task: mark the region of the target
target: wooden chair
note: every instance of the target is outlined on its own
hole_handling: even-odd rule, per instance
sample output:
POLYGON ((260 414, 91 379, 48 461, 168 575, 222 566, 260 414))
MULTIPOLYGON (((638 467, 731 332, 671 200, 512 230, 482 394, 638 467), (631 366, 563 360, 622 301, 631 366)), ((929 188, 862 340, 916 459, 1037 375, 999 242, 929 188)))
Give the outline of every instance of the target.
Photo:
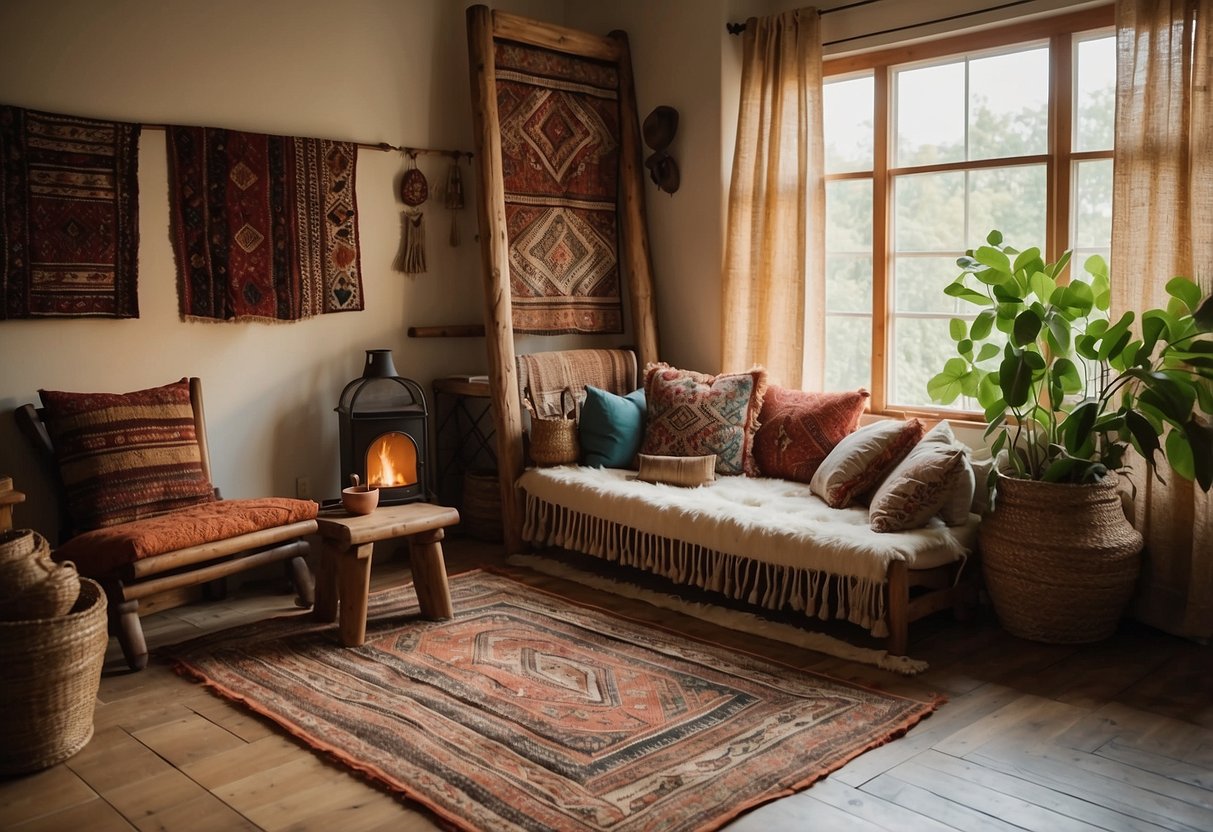
MULTIPOLYGON (((99 581, 106 591, 109 605, 111 634, 117 636, 126 661, 134 671, 147 666, 147 647, 139 617, 139 602, 156 595, 216 581, 234 573, 279 561, 286 561, 302 607, 313 605, 314 582, 305 559, 311 548, 305 537, 317 531, 316 519, 304 519, 200 543, 127 562, 92 575, 86 565, 77 564, 83 574, 99 581)), ((66 508, 67 496, 56 461, 54 446, 44 420, 44 410, 27 403, 14 412, 21 431, 31 441, 58 493, 61 517, 61 544, 75 534, 66 508)), ((200 378, 189 378, 189 390, 200 451, 202 470, 209 483, 211 471, 205 428, 200 378)), ((140 525, 179 513, 171 513, 115 526, 101 531, 122 530, 138 535, 140 525)), ((219 501, 209 504, 231 510, 241 503, 256 504, 264 501, 219 501)), ((172 607, 188 600, 180 598, 157 603, 157 610, 172 607)))

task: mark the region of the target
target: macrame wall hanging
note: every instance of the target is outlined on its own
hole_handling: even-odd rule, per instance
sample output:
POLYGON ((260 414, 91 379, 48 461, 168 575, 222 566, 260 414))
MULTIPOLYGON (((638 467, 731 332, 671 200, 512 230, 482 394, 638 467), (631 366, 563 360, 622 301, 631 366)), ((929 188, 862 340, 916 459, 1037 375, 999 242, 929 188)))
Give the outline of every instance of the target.
POLYGON ((408 274, 424 273, 426 268, 424 214, 418 209, 428 198, 429 189, 427 180, 416 164, 416 153, 406 151, 407 164, 401 179, 400 194, 406 207, 402 214, 402 238, 400 250, 393 266, 395 270, 408 274))
POLYGON ((449 244, 453 247, 459 246, 461 241, 456 212, 464 208, 464 200, 462 178, 459 162, 460 154, 456 153, 453 161, 448 169, 444 200, 445 207, 451 211, 451 223, 449 239, 449 244))

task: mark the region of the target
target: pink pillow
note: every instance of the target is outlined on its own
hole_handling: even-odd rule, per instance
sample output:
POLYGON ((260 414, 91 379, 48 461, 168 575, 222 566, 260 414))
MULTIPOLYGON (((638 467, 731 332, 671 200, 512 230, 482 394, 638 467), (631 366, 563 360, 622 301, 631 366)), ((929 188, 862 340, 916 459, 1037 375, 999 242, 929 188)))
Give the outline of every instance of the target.
POLYGON ((884 478, 909 452, 923 436, 924 427, 918 419, 904 420, 881 420, 862 427, 839 442, 818 468, 810 483, 810 489, 832 508, 844 508, 858 502, 871 493, 884 478))
POLYGON ((754 459, 763 475, 808 483, 822 462, 838 442, 855 430, 869 396, 866 390, 850 392, 806 392, 770 385, 766 393, 761 410, 760 425, 754 439, 754 459))

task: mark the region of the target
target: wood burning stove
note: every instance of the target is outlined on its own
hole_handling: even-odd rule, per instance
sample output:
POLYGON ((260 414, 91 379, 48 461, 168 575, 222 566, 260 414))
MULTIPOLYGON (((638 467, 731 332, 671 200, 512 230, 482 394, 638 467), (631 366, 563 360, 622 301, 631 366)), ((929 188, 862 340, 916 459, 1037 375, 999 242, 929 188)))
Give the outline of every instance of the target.
POLYGON ((339 415, 342 485, 348 485, 351 475, 357 474, 362 482, 380 489, 380 505, 387 505, 428 500, 431 494, 426 470, 429 457, 428 412, 422 388, 415 382, 397 375, 390 349, 366 351, 366 364, 362 376, 345 385, 336 411, 339 415))

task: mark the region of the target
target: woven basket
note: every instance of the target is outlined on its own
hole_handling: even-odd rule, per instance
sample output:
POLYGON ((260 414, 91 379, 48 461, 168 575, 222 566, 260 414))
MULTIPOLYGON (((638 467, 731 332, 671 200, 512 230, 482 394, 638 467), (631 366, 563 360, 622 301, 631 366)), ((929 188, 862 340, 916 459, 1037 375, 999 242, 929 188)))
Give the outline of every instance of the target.
POLYGON ((29 529, 7 529, 0 532, 0 566, 14 561, 21 562, 25 560, 36 550, 44 549, 46 545, 45 541, 39 534, 29 529))
POLYGON ((0 545, 0 599, 9 598, 23 593, 44 580, 52 565, 49 559, 49 546, 44 538, 38 533, 28 529, 22 529, 1 533, 8 539, 0 545))
POLYGON ((1112 635, 1132 595, 1140 569, 1143 538, 1126 519, 1114 475, 1092 485, 1055 484, 999 476, 994 509, 982 522, 979 537, 984 579, 1000 623, 1012 635, 1048 643, 1084 643, 1101 640, 1112 635))
POLYGON ((492 471, 469 471, 464 474, 462 497, 460 512, 460 529, 476 539, 491 542, 503 541, 502 511, 499 475, 492 471))
POLYGON ((566 394, 572 399, 572 407, 565 410, 566 414, 572 412, 572 417, 543 418, 538 416, 538 409, 528 386, 527 391, 527 406, 531 413, 530 454, 532 461, 541 466, 572 464, 580 460, 580 448, 578 436, 578 424, 579 410, 576 397, 569 387, 561 391, 561 403, 563 408, 566 394))
POLYGON ((35 562, 43 577, 22 591, 0 599, 0 620, 15 621, 60 617, 67 614, 72 608, 80 593, 80 581, 75 565, 69 561, 56 564, 47 558, 36 558, 35 562))
POLYGON ((83 748, 93 734, 93 713, 108 639, 105 594, 96 582, 82 578, 80 595, 71 614, 57 618, 0 623, 0 775, 10 775, 42 770, 67 759, 83 748))

